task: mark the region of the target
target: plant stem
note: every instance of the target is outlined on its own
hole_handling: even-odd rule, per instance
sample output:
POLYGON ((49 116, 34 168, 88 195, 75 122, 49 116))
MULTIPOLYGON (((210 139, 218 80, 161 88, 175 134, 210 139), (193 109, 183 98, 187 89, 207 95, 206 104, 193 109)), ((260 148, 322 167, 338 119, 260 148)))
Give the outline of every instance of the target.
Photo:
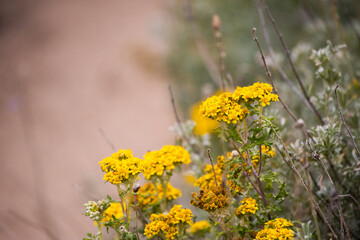
POLYGON ((136 180, 136 176, 134 180, 134 181, 130 181, 129 186, 127 191, 128 193, 126 205, 126 210, 127 220, 129 224, 130 222, 130 209, 132 194, 132 190, 134 182, 136 180))
POLYGON ((290 55, 290 52, 284 40, 282 35, 279 30, 271 13, 268 7, 264 1, 265 0, 260 0, 262 5, 265 10, 266 13, 272 24, 272 25, 276 32, 284 49, 289 62, 292 70, 299 84, 303 94, 305 98, 309 104, 312 110, 318 118, 321 124, 324 125, 325 123, 322 118, 320 114, 311 101, 306 91, 302 81, 299 75, 296 70, 293 62, 290 55))
POLYGON ((220 28, 221 30, 221 24, 219 16, 215 15, 213 17, 213 27, 216 40, 216 46, 218 51, 219 57, 219 66, 221 82, 221 86, 223 91, 225 91, 226 85, 225 87, 226 75, 225 69, 226 71, 225 64, 225 58, 226 54, 222 46, 222 34, 220 28))
POLYGON ((297 170, 294 164, 291 159, 290 155, 287 149, 285 144, 282 139, 278 134, 274 128, 270 123, 269 125, 274 132, 277 137, 283 146, 287 157, 290 160, 286 160, 280 153, 280 155, 282 159, 290 168, 300 180, 305 189, 310 193, 311 200, 312 200, 315 205, 315 206, 324 222, 327 225, 335 239, 338 239, 338 237, 335 233, 329 222, 322 211, 320 207, 316 201, 311 193, 310 189, 304 181, 300 174, 297 170))
POLYGON ((124 202, 122 198, 122 190, 120 186, 120 184, 118 184, 116 185, 119 197, 120 203, 122 210, 123 213, 127 222, 128 219, 127 216, 127 212, 125 211, 125 207, 124 202))
POLYGON ((168 179, 164 181, 161 177, 160 181, 163 189, 163 199, 164 211, 168 210, 167 209, 167 197, 166 195, 167 191, 167 187, 168 179))
POLYGON ((97 222, 99 233, 100 240, 103 240, 103 236, 101 228, 101 223, 102 222, 98 221, 97 222))
POLYGON ((212 167, 214 175, 214 176, 216 187, 218 187, 218 181, 217 183, 216 173, 214 167, 213 159, 211 157, 210 153, 210 149, 208 149, 208 154, 212 167))
POLYGON ((360 152, 356 144, 354 137, 351 132, 349 128, 346 123, 342 113, 341 107, 339 101, 337 92, 338 86, 338 84, 335 89, 335 95, 338 109, 340 117, 349 135, 350 136, 355 149, 358 157, 360 158, 360 152))

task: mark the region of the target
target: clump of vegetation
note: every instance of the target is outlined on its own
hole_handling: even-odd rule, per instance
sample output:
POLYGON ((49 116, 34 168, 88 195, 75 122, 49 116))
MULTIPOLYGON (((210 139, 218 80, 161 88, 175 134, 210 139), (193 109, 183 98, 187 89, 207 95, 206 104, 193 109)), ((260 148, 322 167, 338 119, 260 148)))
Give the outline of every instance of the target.
POLYGON ((86 215, 97 224, 98 232, 84 239, 104 239, 104 230, 114 229, 116 239, 235 239, 360 239, 360 190, 358 186, 360 179, 360 153, 358 147, 360 123, 358 95, 360 91, 358 81, 360 58, 358 54, 360 45, 359 22, 355 17, 360 8, 349 1, 331 2, 328 14, 322 12, 323 1, 317 6, 311 1, 302 1, 300 6, 290 2, 274 1, 270 7, 262 0, 257 0, 252 3, 235 1, 208 1, 208 3, 184 1, 185 22, 178 21, 174 43, 183 49, 173 48, 170 64, 173 72, 182 84, 176 84, 176 93, 186 95, 186 100, 180 102, 183 110, 192 107, 191 120, 182 122, 178 116, 174 98, 170 89, 173 106, 177 121, 174 128, 177 132, 176 145, 168 145, 158 150, 145 153, 142 158, 135 158, 130 150, 120 150, 99 162, 105 181, 115 185, 119 199, 106 198, 97 202, 91 201, 85 204, 86 215), (263 35, 258 37, 256 28, 250 28, 253 34, 241 35, 251 38, 252 44, 250 48, 239 53, 236 41, 224 40, 248 25, 235 21, 240 12, 249 18, 247 23, 261 24, 263 35), (290 14, 289 25, 297 19, 307 20, 296 29, 292 29, 291 45, 287 45, 280 30, 286 23, 277 24, 273 12, 285 10, 290 14), (171 184, 182 175, 195 186, 192 194, 188 188, 178 189, 171 184), (204 23, 210 24, 209 9, 218 10, 220 16, 224 16, 223 24, 218 15, 212 16, 212 27, 202 27, 204 23), (279 40, 273 47, 269 32, 272 27, 279 40), (313 39, 293 44, 297 39, 314 33, 313 39), (256 55, 245 68, 241 59, 256 55), (142 174, 147 182, 140 185, 137 181, 142 174), (216 43, 214 48, 207 46, 211 38, 216 43), (275 47, 283 49, 284 54, 274 51, 275 47), (185 23, 190 30, 185 35, 185 23), (229 54, 225 55, 225 49, 229 49, 229 54))

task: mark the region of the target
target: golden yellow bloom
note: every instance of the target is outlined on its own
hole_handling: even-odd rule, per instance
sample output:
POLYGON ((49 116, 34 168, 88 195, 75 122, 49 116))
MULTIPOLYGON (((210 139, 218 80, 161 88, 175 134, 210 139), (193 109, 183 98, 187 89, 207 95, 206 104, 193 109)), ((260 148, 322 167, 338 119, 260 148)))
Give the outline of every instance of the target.
POLYGON ((278 95, 271 93, 273 89, 272 86, 266 83, 261 83, 257 82, 252 85, 244 87, 237 87, 233 93, 227 92, 222 93, 208 98, 200 104, 200 112, 202 116, 215 120, 219 122, 224 122, 228 124, 233 123, 234 124, 243 119, 248 115, 249 111, 245 106, 245 103, 251 102, 249 103, 257 102, 264 106, 269 105, 271 101, 278 101, 278 95))
MULTIPOLYGON (((155 187, 154 184, 153 184, 149 182, 142 186, 138 191, 138 193, 136 197, 137 201, 138 202, 140 207, 144 209, 145 208, 160 201, 163 197, 164 193, 162 185, 160 184, 155 187), (157 196, 157 192, 158 194, 160 196, 157 196)), ((174 200, 181 196, 182 195, 180 190, 176 188, 174 188, 169 182, 167 185, 166 193, 166 197, 168 201, 174 200)))
POLYGON ((252 101, 258 101, 263 106, 269 105, 271 100, 272 101, 278 101, 278 95, 271 93, 273 89, 271 85, 266 83, 261 83, 257 82, 253 84, 254 85, 243 87, 237 87, 235 91, 234 90, 233 98, 235 101, 240 100, 238 101, 244 100, 245 102, 252 101))
POLYGON ((200 107, 200 112, 203 116, 208 118, 213 119, 219 122, 234 123, 246 117, 249 112, 247 108, 243 108, 237 101, 232 99, 232 93, 225 92, 217 96, 213 96, 203 101, 200 107))
POLYGON ((228 205, 227 196, 226 192, 224 188, 220 186, 216 187, 212 187, 209 189, 201 189, 199 194, 195 193, 192 194, 192 199, 190 203, 190 204, 200 208, 206 211, 212 211, 226 207, 228 205))
MULTIPOLYGON (((212 165, 208 164, 206 164, 204 171, 206 173, 195 181, 194 186, 198 186, 202 189, 209 189, 212 187, 216 187, 214 172, 212 168, 212 165)), ((218 156, 217 160, 217 164, 214 165, 215 172, 218 185, 222 184, 223 175, 223 171, 225 167, 225 160, 224 156, 218 156)), ((226 183, 229 186, 232 191, 237 192, 241 192, 241 188, 236 185, 236 183, 230 180, 227 180, 226 183)))
POLYGON ((135 180, 138 174, 144 170, 144 163, 141 159, 133 157, 131 150, 120 150, 116 153, 114 153, 109 157, 104 158, 103 160, 99 162, 101 168, 103 172, 105 172, 104 176, 104 180, 113 184, 120 184, 129 180, 135 180))
POLYGON ((191 110, 191 117, 193 121, 195 121, 196 124, 194 128, 193 132, 198 135, 203 135, 209 133, 213 133, 215 128, 217 128, 219 124, 218 123, 217 121, 209 119, 210 118, 203 118, 201 114, 200 113, 200 104, 197 104, 193 106, 191 110))
POLYGON ((186 209, 181 209, 182 205, 175 205, 170 211, 168 215, 167 216, 170 224, 176 224, 183 223, 192 224, 192 220, 193 215, 190 209, 184 208, 186 209))
POLYGON ((239 216, 239 215, 243 214, 252 213, 250 214, 255 214, 256 210, 258 210, 258 203, 257 205, 256 200, 250 197, 249 198, 245 198, 241 201, 242 205, 241 205, 236 209, 235 214, 239 216))
POLYGON ((110 207, 106 209, 106 210, 103 215, 103 218, 101 222, 107 222, 112 220, 114 218, 111 216, 115 216, 116 219, 119 219, 123 217, 123 215, 122 208, 120 203, 111 203, 110 207))
POLYGON ((293 224, 287 220, 283 218, 276 218, 276 219, 266 222, 263 230, 259 231, 256 236, 256 239, 259 240, 292 240, 294 236, 294 232, 290 229, 289 228, 293 226, 293 224))
MULTIPOLYGON (((111 203, 109 207, 105 210, 102 216, 101 223, 103 223, 114 220, 113 217, 114 215, 116 219, 120 219, 124 216, 123 213, 122 208, 120 203, 111 203)), ((124 221, 120 221, 120 222, 116 224, 119 224, 123 222, 124 221)), ((97 222, 93 223, 96 225, 97 225, 97 222)), ((126 212, 126 209, 125 210, 126 212)))
POLYGON ((179 146, 165 145, 161 150, 157 151, 153 151, 149 152, 144 155, 145 165, 144 174, 143 172, 145 178, 148 179, 153 176, 162 176, 165 171, 174 169, 176 165, 179 165, 183 163, 188 164, 190 163, 190 155, 185 148, 179 146))
POLYGON ((195 234, 199 232, 210 232, 211 230, 211 226, 209 222, 205 220, 203 220, 192 224, 190 227, 190 233, 195 234))
POLYGON ((150 223, 145 226, 144 234, 149 238, 156 236, 160 236, 165 237, 166 240, 174 239, 179 233, 178 230, 179 225, 184 226, 182 227, 192 224, 191 217, 192 219, 193 215, 190 209, 182 209, 180 205, 175 205, 170 211, 168 215, 162 214, 152 214, 150 218, 150 223))

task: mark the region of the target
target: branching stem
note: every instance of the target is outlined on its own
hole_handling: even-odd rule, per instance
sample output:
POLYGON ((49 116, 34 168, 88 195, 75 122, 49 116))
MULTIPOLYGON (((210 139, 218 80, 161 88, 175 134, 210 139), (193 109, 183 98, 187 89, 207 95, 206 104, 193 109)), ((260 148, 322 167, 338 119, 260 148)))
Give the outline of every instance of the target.
POLYGON ((354 137, 351 132, 348 126, 345 121, 339 101, 337 92, 338 86, 338 84, 335 89, 335 95, 338 109, 340 117, 349 135, 350 136, 355 149, 358 157, 360 158, 360 152, 356 144, 354 137))
POLYGON ((315 114, 323 126, 325 123, 320 114, 311 101, 309 96, 306 91, 303 83, 295 67, 290 55, 290 52, 285 42, 281 33, 280 32, 270 11, 264 0, 260 0, 262 5, 265 10, 266 13, 272 24, 272 25, 276 32, 284 49, 292 70, 300 86, 302 92, 306 100, 309 104, 312 110, 315 114))

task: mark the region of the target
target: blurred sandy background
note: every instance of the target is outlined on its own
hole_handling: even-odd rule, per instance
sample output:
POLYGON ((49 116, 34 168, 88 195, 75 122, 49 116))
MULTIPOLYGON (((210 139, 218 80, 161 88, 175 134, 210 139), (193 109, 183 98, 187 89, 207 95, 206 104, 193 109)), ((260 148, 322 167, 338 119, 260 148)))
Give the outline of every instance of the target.
POLYGON ((174 121, 167 87, 169 78, 161 71, 166 53, 165 43, 167 14, 164 0, 109 0, 105 1, 87 0, 48 1, 42 0, 9 0, 0 2, 0 92, 1 153, 0 182, 0 239, 81 239, 89 232, 96 233, 96 228, 89 219, 82 215, 84 202, 106 197, 107 192, 115 194, 115 189, 109 184, 104 184, 98 162, 113 152, 101 133, 100 128, 116 148, 132 149, 137 157, 141 157, 148 150, 159 149, 162 145, 173 143, 173 134, 167 129, 174 121))

